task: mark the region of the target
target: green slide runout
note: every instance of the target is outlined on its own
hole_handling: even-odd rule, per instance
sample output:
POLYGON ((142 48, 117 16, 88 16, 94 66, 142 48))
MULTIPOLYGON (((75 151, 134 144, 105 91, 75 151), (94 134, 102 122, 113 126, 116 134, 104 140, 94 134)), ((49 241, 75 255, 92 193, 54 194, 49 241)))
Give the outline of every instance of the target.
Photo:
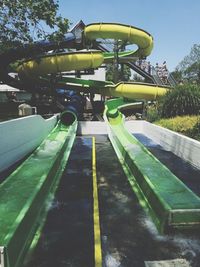
POLYGON ((117 99, 106 101, 106 107, 104 116, 108 126, 109 137, 116 153, 132 188, 136 194, 141 205, 147 209, 158 229, 161 233, 165 233, 169 231, 169 229, 176 228, 182 229, 191 228, 189 229, 200 227, 200 198, 196 195, 166 167, 157 159, 132 135, 125 128, 122 115, 117 108, 119 108, 127 103, 121 98, 117 99))
POLYGON ((45 220, 48 210, 48 206, 54 194, 67 161, 76 135, 77 123, 76 118, 72 125, 66 126, 60 120, 54 129, 36 150, 31 154, 29 158, 20 165, 0 186, 0 267, 21 267, 28 253, 36 238, 35 234, 40 230, 45 220))

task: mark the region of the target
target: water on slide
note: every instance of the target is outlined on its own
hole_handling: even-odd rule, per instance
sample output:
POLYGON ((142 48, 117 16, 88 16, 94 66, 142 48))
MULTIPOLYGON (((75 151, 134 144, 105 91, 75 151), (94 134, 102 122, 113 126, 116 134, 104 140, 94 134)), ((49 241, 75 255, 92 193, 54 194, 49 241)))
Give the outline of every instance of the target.
MULTIPOLYGON (((100 218, 103 261, 103 267, 144 267, 144 261, 173 259, 176 258, 185 258, 190 262, 192 267, 199 267, 200 255, 200 242, 199 235, 190 233, 186 235, 172 233, 168 235, 160 235, 151 220, 145 213, 139 204, 136 196, 130 187, 107 136, 96 136, 97 174, 99 196, 100 218)), ((32 259, 26 267, 49 267, 53 266, 88 267, 94 267, 94 254, 93 231, 92 208, 92 178, 91 161, 92 137, 77 137, 74 147, 70 156, 69 162, 65 170, 59 187, 53 203, 50 207, 48 218, 39 242, 32 259)), ((136 137, 149 148, 152 152, 156 150, 159 160, 164 157, 166 166, 171 165, 180 172, 181 178, 184 178, 185 168, 197 178, 199 172, 177 157, 165 151, 151 140, 146 137, 141 135, 136 137), (173 165, 171 162, 172 155, 173 157, 173 165)))

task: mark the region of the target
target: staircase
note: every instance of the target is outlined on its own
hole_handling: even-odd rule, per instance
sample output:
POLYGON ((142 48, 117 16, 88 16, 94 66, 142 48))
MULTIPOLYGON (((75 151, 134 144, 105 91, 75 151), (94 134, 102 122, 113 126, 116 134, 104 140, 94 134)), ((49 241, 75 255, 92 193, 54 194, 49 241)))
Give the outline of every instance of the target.
MULTIPOLYGON (((136 64, 135 63, 135 62, 128 61, 128 62, 124 63, 128 66, 134 71, 143 77, 144 77, 147 82, 155 84, 160 86, 164 86, 167 85, 173 87, 176 85, 176 82, 171 73, 170 72, 167 78, 167 84, 165 84, 159 76, 154 66, 151 65, 151 74, 146 71, 136 64)), ((104 52, 108 52, 113 51, 114 47, 115 46, 111 44, 113 43, 106 43, 103 39, 103 41, 102 43, 96 42, 94 44, 94 48, 97 49, 98 49, 104 52)))
MULTIPOLYGON (((147 82, 161 86, 165 86, 167 85, 173 87, 177 84, 175 79, 174 78, 171 73, 169 73, 167 79, 166 83, 164 83, 162 79, 159 76, 154 66, 151 65, 151 73, 148 72, 144 69, 143 69, 134 62, 129 58, 124 58, 123 62, 134 71, 143 77, 144 77, 147 82), (127 59, 127 62, 124 62, 125 59, 127 59)), ((100 38, 96 41, 94 41, 91 48, 100 50, 104 52, 111 52, 115 51, 115 45, 113 41, 105 40, 100 38)), ((82 32, 84 29, 85 25, 81 19, 70 31, 76 36, 76 42, 81 44, 82 32)), ((120 58, 119 61, 120 63, 120 58)))
POLYGON ((126 65, 128 66, 133 70, 139 74, 146 79, 146 81, 154 84, 163 85, 161 84, 162 82, 156 73, 154 74, 156 75, 152 75, 144 70, 133 62, 127 62, 126 65))
POLYGON ((175 79, 171 73, 169 73, 168 77, 168 81, 171 87, 172 86, 173 87, 177 85, 177 83, 175 79))
POLYGON ((152 64, 151 67, 151 74, 155 81, 155 84, 163 86, 161 85, 165 85, 164 84, 162 80, 159 76, 154 66, 152 64))

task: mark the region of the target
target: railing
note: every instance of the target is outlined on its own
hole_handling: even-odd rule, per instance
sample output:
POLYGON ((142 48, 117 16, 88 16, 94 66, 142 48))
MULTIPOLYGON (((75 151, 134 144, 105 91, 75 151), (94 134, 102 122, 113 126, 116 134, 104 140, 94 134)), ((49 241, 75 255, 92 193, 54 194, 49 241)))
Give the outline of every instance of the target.
POLYGON ((168 76, 168 81, 171 86, 173 87, 177 85, 177 83, 172 74, 170 72, 168 76))
MULTIPOLYGON (((133 62, 129 61, 125 63, 133 70, 145 78, 149 81, 161 86, 165 85, 169 85, 173 87, 177 84, 175 79, 174 78, 170 72, 168 75, 168 77, 166 77, 166 80, 162 79, 163 78, 159 76, 158 73, 153 65, 150 65, 150 72, 145 70, 145 68, 143 68, 138 64, 136 64, 136 62, 133 62)), ((114 43, 110 41, 107 41, 103 39, 100 39, 100 43, 98 46, 102 51, 106 52, 113 51, 114 49, 114 43)))
POLYGON ((152 64, 151 66, 151 74, 154 78, 156 82, 156 84, 160 85, 164 85, 163 81, 162 80, 159 76, 154 66, 152 64))

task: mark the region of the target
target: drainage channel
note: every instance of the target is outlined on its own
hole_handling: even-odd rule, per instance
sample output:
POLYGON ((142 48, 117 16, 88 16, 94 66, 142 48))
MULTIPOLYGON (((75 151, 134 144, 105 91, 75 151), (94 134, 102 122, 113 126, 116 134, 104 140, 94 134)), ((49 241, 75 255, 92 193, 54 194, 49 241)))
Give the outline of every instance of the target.
POLYGON ((160 235, 151 220, 144 212, 131 188, 118 160, 107 136, 101 135, 93 137, 77 137, 66 168, 53 203, 50 208, 47 221, 37 247, 30 261, 25 267, 65 267, 145 267, 145 262, 152 261, 157 261, 177 259, 185 259, 190 263, 192 267, 199 267, 200 257, 200 239, 198 236, 181 234, 160 235), (95 188, 95 179, 97 179, 97 187, 95 188), (100 218, 100 225, 97 223, 100 218))

